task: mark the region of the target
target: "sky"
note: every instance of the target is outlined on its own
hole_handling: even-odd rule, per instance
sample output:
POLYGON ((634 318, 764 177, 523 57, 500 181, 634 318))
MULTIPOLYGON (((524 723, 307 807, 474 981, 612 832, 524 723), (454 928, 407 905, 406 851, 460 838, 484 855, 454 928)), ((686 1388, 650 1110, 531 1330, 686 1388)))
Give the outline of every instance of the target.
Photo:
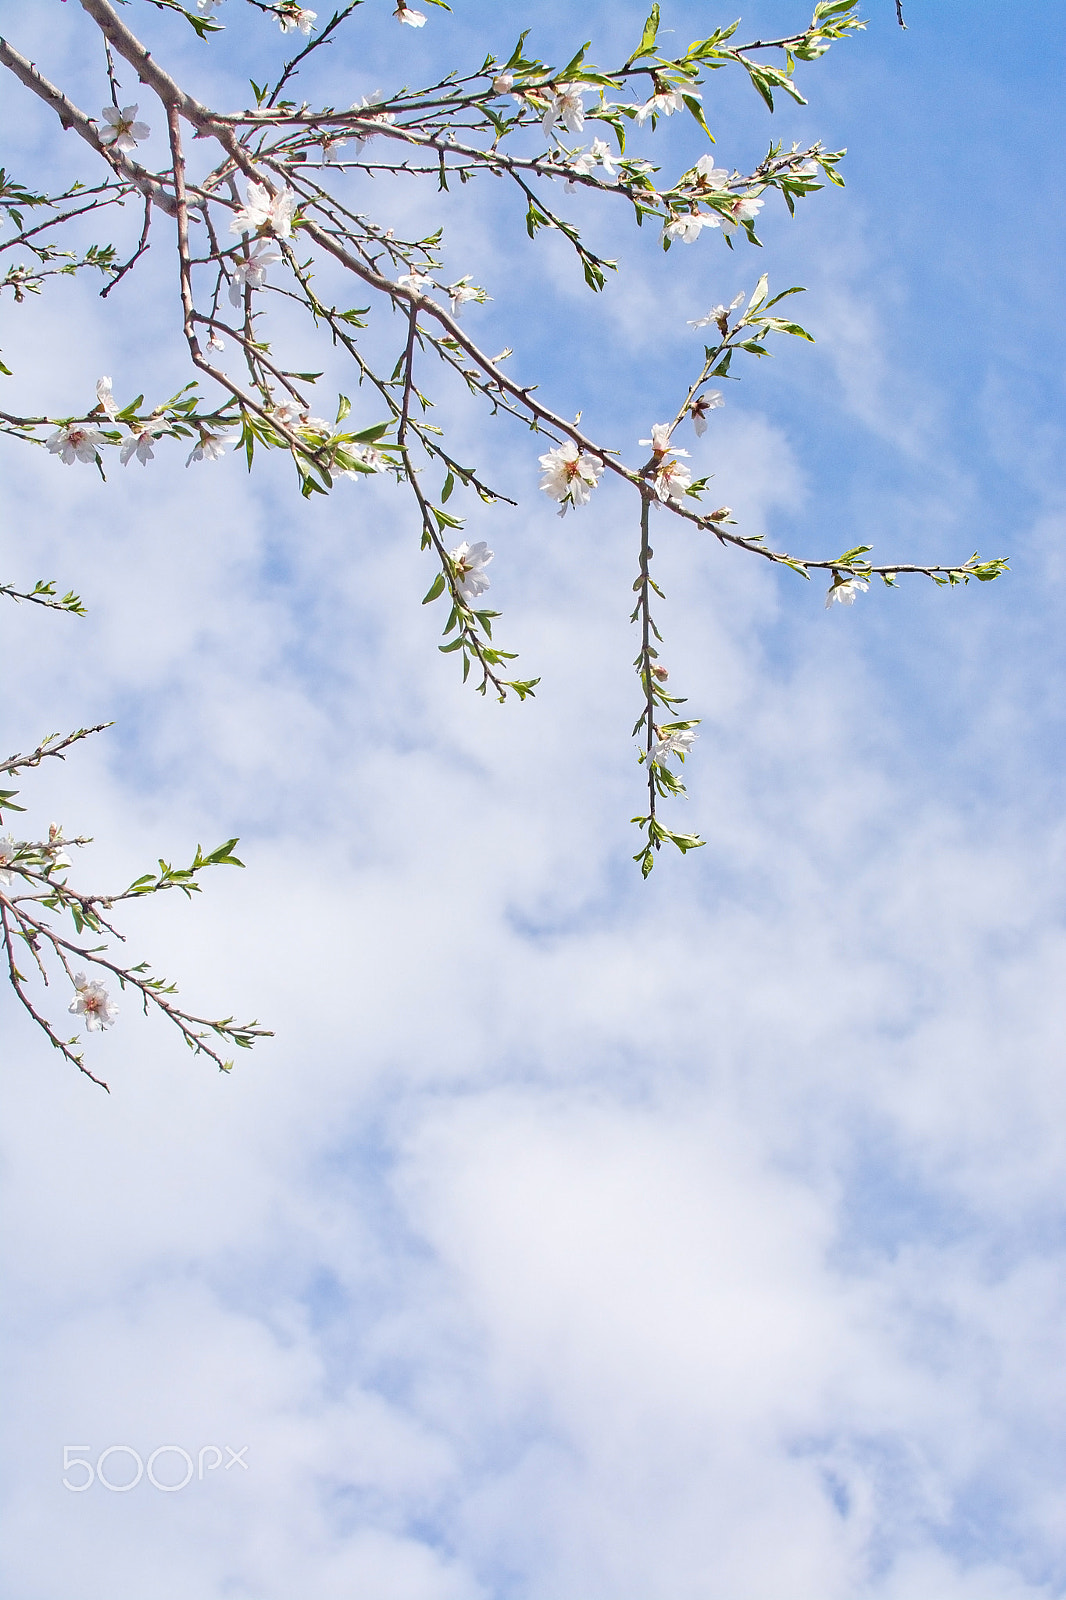
MULTIPOLYGON (((246 871, 217 871, 194 902, 150 901, 124 918, 131 959, 149 958, 203 1014, 255 1015, 275 1033, 223 1078, 122 995, 118 1025, 86 1046, 109 1096, 62 1063, 1 994, 4 1411, 0 1591, 14 1600, 189 1600, 1052 1600, 1066 1594, 1064 933, 1062 231, 1059 16, 1048 0, 908 0, 903 33, 890 0, 870 0, 868 32, 801 70, 808 107, 766 107, 722 73, 703 91, 718 160, 747 170, 775 137, 847 148, 846 186, 764 214, 761 252, 704 237, 667 255, 609 204, 588 210, 588 237, 621 265, 596 298, 556 238, 529 239, 507 195, 376 189, 365 203, 391 225, 444 222, 447 275, 474 274, 493 299, 464 320, 556 406, 629 453, 683 393, 701 348, 686 322, 756 281, 807 286, 798 316, 815 337, 743 372, 692 454, 745 530, 812 557, 867 543, 886 561, 1008 556, 1008 577, 948 592, 916 578, 826 611, 823 586, 663 524, 656 533, 664 660, 702 727, 671 822, 708 840, 687 858, 663 853, 646 884, 631 860, 642 793, 634 749, 633 506, 608 485, 563 521, 537 489, 539 441, 439 388, 451 435, 519 504, 460 507, 495 551, 490 598, 537 698, 502 707, 463 688, 423 596, 432 576, 405 499, 380 478, 305 503, 282 461, 185 464, 178 450, 98 476, 6 440, 0 578, 19 585, 50 576, 84 596, 83 621, 7 606, 0 635, 0 743, 24 750, 50 730, 112 720, 115 727, 23 783, 31 823, 94 835, 82 875, 109 886, 237 834, 246 871), (201 1468, 183 1490, 64 1488, 64 1451, 99 1465, 116 1485, 169 1445, 201 1468)), ((5 407, 74 413, 107 371, 118 396, 168 394, 185 379, 173 269, 163 231, 139 271, 105 302, 81 279, 3 313, 5 407)), ((640 5, 458 1, 415 32, 371 0, 322 80, 339 102, 508 51, 524 26, 544 58, 622 58, 640 35, 640 5)), ((201 45, 179 19, 134 7, 159 59, 203 98, 235 105, 284 49, 275 25, 227 3, 225 35, 201 45)), ((11 41, 93 112, 107 100, 79 8, 35 0, 10 19, 11 41)), ((13 86, 1 98, 5 164, 19 176, 86 172, 80 150, 13 86)), ((640 146, 670 169, 704 152, 703 135, 672 120, 640 146)), ((682 45, 734 15, 690 0, 662 8, 682 45)), ((794 0, 752 0, 741 28, 762 35, 807 20, 794 0)), ((342 369, 318 347, 323 390, 331 403, 342 369)), ((156 1456, 158 1481, 176 1483, 184 1457, 156 1456)), ((159 108, 124 81, 158 139, 159 108)))

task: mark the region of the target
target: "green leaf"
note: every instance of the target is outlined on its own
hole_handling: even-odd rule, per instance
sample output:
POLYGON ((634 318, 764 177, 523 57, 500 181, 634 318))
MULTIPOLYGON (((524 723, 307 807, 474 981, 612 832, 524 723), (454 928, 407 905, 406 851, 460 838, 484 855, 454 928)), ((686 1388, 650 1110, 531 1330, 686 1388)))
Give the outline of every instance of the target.
POLYGON ((454 474, 449 470, 444 484, 441 496, 442 504, 447 502, 453 492, 454 486, 454 474))
POLYGON ((657 34, 660 23, 660 8, 658 2, 652 6, 651 12, 644 25, 641 41, 636 51, 632 54, 627 63, 629 65, 645 56, 655 54, 657 34))
POLYGON ((423 606, 435 600, 444 592, 445 586, 445 577, 443 573, 438 573, 422 602, 423 606))

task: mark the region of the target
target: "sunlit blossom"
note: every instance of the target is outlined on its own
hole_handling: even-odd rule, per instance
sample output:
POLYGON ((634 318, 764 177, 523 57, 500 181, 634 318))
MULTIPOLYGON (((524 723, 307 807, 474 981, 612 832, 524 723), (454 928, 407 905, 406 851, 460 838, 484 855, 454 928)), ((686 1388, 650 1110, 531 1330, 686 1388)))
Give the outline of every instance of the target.
POLYGON ((676 240, 688 244, 695 242, 704 227, 717 228, 721 226, 721 219, 701 213, 686 213, 673 216, 664 229, 665 236, 671 240, 676 240))
POLYGON ((110 420, 115 421, 118 415, 118 409, 112 393, 112 381, 110 376, 102 376, 97 380, 96 389, 98 404, 110 420))
POLYGON ((560 124, 570 133, 580 133, 584 125, 584 107, 580 88, 572 84, 567 84, 558 89, 548 91, 548 105, 542 116, 542 131, 549 136, 556 125, 560 124))
POLYGON ((682 111, 685 105, 683 93, 680 89, 661 88, 644 104, 635 108, 635 114, 638 124, 642 125, 649 116, 665 115, 670 116, 676 111, 682 111))
POLYGON ((238 258, 233 266, 228 292, 231 303, 238 308, 242 305, 244 289, 255 290, 262 288, 266 280, 266 267, 282 260, 282 254, 272 240, 264 238, 257 241, 249 258, 238 258))
POLYGON ((131 435, 122 446, 120 457, 122 464, 126 465, 135 456, 143 464, 154 458, 153 444, 160 434, 165 431, 167 425, 165 421, 160 419, 146 424, 131 435))
POLYGON ((719 304, 712 308, 704 317, 689 321, 688 325, 697 331, 713 322, 717 325, 724 336, 727 331, 728 316, 743 303, 745 296, 741 291, 727 307, 719 304))
POLYGON ((297 29, 306 35, 310 34, 317 15, 316 11, 294 6, 283 11, 275 12, 282 34, 297 29))
POLYGON ((201 429, 200 440, 190 453, 186 462, 187 467, 193 463, 205 460, 217 460, 222 458, 232 438, 230 433, 216 433, 201 429))
POLYGON ((757 196, 738 197, 730 203, 727 215, 722 218, 722 225, 727 228, 753 221, 765 202, 757 196))
POLYGON ((83 424, 70 424, 56 429, 46 442, 49 451, 60 456, 64 464, 73 464, 76 460, 88 464, 93 464, 97 458, 98 447, 107 442, 104 434, 97 428, 83 424))
POLYGON ((469 277, 465 277, 446 289, 452 305, 452 312, 457 318, 461 313, 462 306, 472 301, 482 303, 488 299, 484 289, 471 285, 469 277))
POLYGON ((238 234, 254 233, 268 226, 278 237, 289 238, 292 232, 292 221, 298 199, 293 191, 286 186, 274 195, 263 185, 253 180, 248 183, 245 206, 233 216, 229 231, 238 234))
POLYGON ((730 180, 730 174, 727 169, 716 166, 712 156, 704 155, 697 162, 694 169, 700 186, 710 189, 720 189, 726 186, 730 180))
POLYGON ((394 14, 399 23, 418 28, 424 26, 426 19, 425 15, 406 6, 405 0, 400 0, 394 14))
POLYGON ((17 844, 11 834, 0 836, 0 885, 9 886, 14 882, 15 875, 11 869, 11 865, 15 858, 17 851, 17 844))
POLYGON ((84 973, 78 973, 73 978, 76 994, 68 1009, 72 1014, 84 1016, 87 1032, 101 1031, 113 1025, 119 1010, 109 998, 108 990, 98 981, 88 979, 84 973))
POLYGON ((696 729, 680 729, 662 733, 657 739, 652 749, 649 759, 653 762, 661 762, 674 754, 682 759, 691 751, 692 745, 698 736, 696 729))
POLYGON ((590 455, 581 452, 577 444, 570 440, 540 456, 538 460, 544 474, 538 487, 561 505, 559 515, 563 516, 570 507, 586 504, 603 473, 603 464, 590 455))
POLYGON ((707 414, 712 410, 724 407, 725 402, 722 393, 716 390, 709 390, 700 395, 692 404, 690 411, 696 435, 701 436, 706 432, 707 424, 707 414))
POLYGON ((413 272, 396 278, 397 286, 415 295, 422 295, 426 289, 434 287, 431 279, 417 272, 413 272))
POLYGON ((852 605, 859 594, 867 591, 869 586, 867 581, 858 577, 853 577, 845 580, 834 574, 834 580, 827 593, 825 604, 826 609, 830 608, 834 602, 848 606, 852 605))
POLYGON ((134 104, 120 109, 114 106, 104 107, 101 113, 105 126, 101 127, 99 136, 101 143, 121 152, 127 153, 133 151, 139 142, 149 138, 151 129, 147 124, 136 120, 138 107, 134 104))
POLYGON ((465 601, 472 601, 487 591, 490 585, 484 570, 495 555, 483 540, 470 545, 465 541, 449 554, 454 567, 456 586, 465 601))

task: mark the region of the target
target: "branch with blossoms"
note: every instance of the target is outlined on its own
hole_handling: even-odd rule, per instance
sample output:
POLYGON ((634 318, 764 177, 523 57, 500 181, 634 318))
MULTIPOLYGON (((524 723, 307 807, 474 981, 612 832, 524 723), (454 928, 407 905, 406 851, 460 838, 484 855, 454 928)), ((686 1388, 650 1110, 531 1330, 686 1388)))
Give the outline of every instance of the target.
MULTIPOLYGON (((436 566, 422 604, 446 601, 441 651, 461 657, 463 677, 501 700, 531 696, 539 678, 510 676, 515 655, 492 635, 499 614, 484 604, 493 554, 486 539, 467 538, 463 506, 490 507, 510 497, 449 447, 433 376, 483 405, 491 417, 532 431, 540 442, 541 489, 565 514, 586 509, 607 476, 623 481, 636 498, 639 717, 633 730, 648 797, 636 859, 647 877, 664 842, 686 853, 702 842, 665 824, 660 805, 685 794, 681 771, 698 735, 664 664, 651 532, 681 518, 728 546, 796 571, 830 575, 826 604, 853 605, 877 576, 888 586, 910 572, 950 586, 997 578, 1005 561, 873 565, 862 543, 835 557, 793 555, 739 529, 728 506, 703 510, 708 477, 694 477, 677 434, 683 423, 703 439, 739 354, 761 359, 777 334, 811 339, 781 308, 796 287, 771 297, 765 273, 748 298, 713 308, 692 327, 713 330, 671 420, 649 423, 642 456, 628 463, 617 442, 594 437, 550 402, 531 374, 511 374, 509 349, 490 356, 468 332, 489 288, 445 268, 443 226, 404 238, 367 208, 374 179, 434 185, 439 193, 491 177, 516 201, 516 218, 532 240, 547 231, 564 239, 591 291, 605 291, 617 266, 585 243, 581 208, 621 205, 639 226, 657 227, 662 248, 757 245, 760 215, 775 198, 790 212, 828 185, 840 186, 842 151, 774 142, 755 166, 733 165, 709 153, 668 175, 650 151, 683 118, 712 138, 700 91, 709 74, 724 69, 743 74, 771 113, 781 93, 803 106, 801 70, 864 27, 855 0, 818 0, 808 24, 794 34, 739 43, 734 23, 669 54, 660 45, 660 5, 653 5, 634 51, 606 68, 589 60, 589 44, 554 65, 531 54, 523 32, 513 51, 422 87, 378 91, 345 108, 315 100, 308 74, 359 25, 366 8, 353 0, 317 29, 317 13, 290 0, 149 0, 149 9, 181 13, 205 42, 241 17, 299 45, 243 109, 207 107, 177 82, 152 42, 132 31, 129 10, 104 0, 78 0, 89 40, 102 46, 109 102, 95 117, 2 39, 0 64, 74 132, 105 170, 95 185, 48 197, 16 185, 0 193, 10 232, 0 238, 16 300, 41 289, 48 274, 96 266, 125 294, 159 228, 176 256, 174 326, 181 329, 194 377, 178 394, 147 409, 141 394, 119 406, 109 377, 100 377, 94 407, 67 415, 0 414, 0 433, 43 446, 64 465, 148 464, 176 442, 191 467, 239 450, 251 471, 264 452, 287 452, 303 496, 334 493, 340 479, 389 478, 409 497, 412 534, 436 566), (56 254, 62 229, 135 196, 144 219, 127 252, 56 254), (323 343, 349 365, 353 379, 326 404, 313 399, 323 343), (400 333, 388 358, 369 334, 387 311, 400 333), (152 126, 166 133, 167 156, 153 168, 142 160, 152 126), (121 91, 120 73, 135 75, 138 99, 121 91)), ((145 978, 141 997, 203 1035, 145 978)), ((423 28, 428 14, 398 0, 393 13, 400 27, 423 28)), ((22 867, 57 881, 33 846, 22 867)), ((85 1002, 82 1014, 102 1019, 110 1002, 85 1002)), ((73 960, 72 946, 50 944, 62 963, 73 960)))
MULTIPOLYGON (((130 964, 112 958, 108 941, 126 942, 112 920, 115 906, 177 888, 188 897, 200 891, 199 875, 211 866, 243 866, 233 852, 238 840, 232 839, 207 854, 198 847, 191 865, 180 869, 160 860, 157 872, 144 874, 119 893, 104 894, 76 889, 67 876, 73 865, 69 851, 92 843, 86 836, 67 837, 60 825, 52 823, 44 838, 17 840, 10 831, 0 834, 0 933, 9 980, 22 1007, 60 1055, 105 1090, 108 1084, 87 1065, 77 1036, 64 1036, 30 988, 33 977, 46 991, 55 977, 67 980, 73 993, 66 1010, 82 1020, 88 1034, 107 1031, 117 1019, 118 1009, 107 983, 136 993, 146 1014, 153 1010, 163 1015, 193 1052, 206 1055, 226 1072, 234 1064, 221 1053, 225 1047, 250 1048, 256 1040, 271 1035, 256 1022, 237 1024, 232 1017, 207 1019, 186 1011, 175 1000, 177 986, 153 974, 147 963, 130 964), (85 943, 84 935, 105 937, 103 943, 85 943), (73 937, 61 931, 68 917, 73 937)), ((1 776, 34 769, 50 758, 64 759, 71 746, 104 729, 102 725, 46 739, 30 754, 12 756, 0 764, 1 776)), ((0 789, 0 813, 24 811, 15 801, 18 789, 0 789)))

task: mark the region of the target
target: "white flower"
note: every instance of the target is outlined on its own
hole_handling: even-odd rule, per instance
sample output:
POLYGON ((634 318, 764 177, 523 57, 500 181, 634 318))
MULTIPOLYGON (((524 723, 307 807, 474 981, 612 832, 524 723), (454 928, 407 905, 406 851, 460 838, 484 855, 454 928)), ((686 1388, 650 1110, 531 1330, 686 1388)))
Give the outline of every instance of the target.
POLYGON ((191 452, 186 462, 187 467, 195 461, 212 460, 218 460, 224 455, 226 445, 230 442, 232 435, 228 433, 213 433, 209 431, 201 430, 200 441, 191 452))
POLYGON ((504 95, 510 92, 513 87, 514 79, 512 74, 505 72, 495 77, 492 81, 492 90, 495 95, 504 95))
POLYGON ((698 160, 694 169, 701 187, 719 189, 724 187, 728 184, 730 177, 729 170, 715 166, 713 156, 705 155, 698 160))
POLYGON ((415 295, 421 295, 424 290, 433 286, 431 279, 417 272, 401 275, 396 281, 398 286, 415 295))
POLYGON ((229 299, 237 309, 242 305, 244 287, 253 290, 260 289, 265 283, 267 266, 277 263, 283 259, 281 252, 270 239, 260 239, 256 243, 249 258, 238 259, 233 267, 233 275, 229 285, 229 299))
POLYGON ((380 128, 395 123, 395 114, 383 111, 377 112, 372 109, 384 99, 382 90, 376 90, 368 97, 364 97, 358 102, 351 105, 350 110, 355 113, 373 113, 361 118, 365 126, 353 134, 358 152, 365 142, 376 135, 380 128))
POLYGON ((101 114, 107 126, 102 128, 99 135, 101 143, 121 152, 132 152, 139 142, 150 137, 150 126, 136 120, 138 106, 134 104, 120 109, 114 106, 104 107, 101 114))
POLYGON ((584 109, 581 90, 576 85, 568 84, 557 90, 549 90, 549 103, 542 117, 542 129, 545 135, 550 135, 554 127, 559 123, 571 133, 581 133, 584 123, 584 109))
POLYGON ((112 388, 112 379, 108 376, 101 376, 98 380, 96 386, 96 392, 98 404, 110 420, 114 421, 118 414, 118 409, 113 397, 112 388))
POLYGON ((653 762, 661 762, 671 755, 678 755, 683 759, 691 751, 691 747, 698 735, 694 729, 679 729, 662 734, 656 741, 649 758, 653 762))
POLYGON ((318 15, 315 11, 297 6, 276 14, 282 33, 297 29, 308 36, 318 15))
POLYGON ((197 0, 197 8, 200 14, 206 18, 210 19, 218 5, 222 3, 222 0, 197 0))
POLYGON ((725 402, 721 392, 716 390, 710 390, 698 397, 691 406, 691 414, 695 431, 698 437, 705 433, 707 425, 706 417, 709 411, 724 407, 725 402))
POLYGON ((91 465, 96 461, 98 446, 107 442, 103 433, 99 429, 81 424, 70 424, 56 429, 46 442, 49 451, 60 456, 64 464, 73 464, 75 459, 91 465))
POLYGON ((695 242, 704 227, 716 228, 722 226, 719 218, 699 213, 687 213, 673 216, 664 229, 665 236, 671 240, 679 240, 687 244, 695 242))
POLYGON ((237 234, 256 232, 265 227, 270 227, 276 236, 288 238, 292 232, 292 220, 296 205, 296 197, 293 191, 286 186, 273 197, 265 186, 253 180, 249 182, 244 208, 236 213, 230 225, 230 231, 237 234))
POLYGON ((424 26, 426 19, 425 15, 411 9, 406 5, 405 0, 398 0, 397 10, 394 14, 399 22, 417 28, 424 26))
POLYGON ((689 321, 688 325, 694 329, 698 330, 714 322, 724 334, 730 313, 741 305, 745 297, 743 291, 735 297, 728 307, 720 304, 714 307, 702 318, 689 321))
MULTIPOLYGON (((660 502, 681 505, 686 497, 686 491, 692 481, 690 470, 678 459, 664 459, 653 480, 653 487, 660 502)), ((675 454, 686 454, 686 452, 675 452, 675 454)))
POLYGON ((735 198, 730 204, 728 210, 729 214, 723 219, 723 224, 727 229, 754 220, 758 212, 764 206, 764 201, 760 198, 752 196, 735 198))
POLYGON ((110 1000, 107 989, 98 981, 88 979, 84 973, 79 973, 74 976, 76 996, 68 1008, 71 1013, 84 1016, 87 1031, 101 1031, 113 1025, 119 1010, 110 1000))
POLYGON ((478 597, 487 591, 490 585, 485 573, 486 566, 493 558, 494 553, 489 550, 484 540, 471 545, 465 541, 449 554, 455 568, 456 584, 461 595, 468 602, 478 597))
POLYGON ((563 516, 570 507, 586 504, 604 469, 603 464, 587 454, 583 454, 572 440, 538 457, 544 474, 539 487, 562 506, 558 515, 563 516))
POLYGON ((148 422, 136 432, 123 444, 120 454, 121 463, 126 466, 135 454, 141 464, 147 464, 148 460, 154 459, 153 445, 159 434, 165 431, 167 424, 162 420, 148 422))
POLYGON ((216 331, 212 331, 211 335, 207 342, 207 348, 214 351, 221 352, 225 349, 224 343, 216 331))
POLYGON ((62 848, 69 842, 64 837, 61 825, 49 823, 48 840, 42 847, 42 855, 46 858, 45 865, 53 870, 71 866, 71 859, 62 848))
POLYGON ((834 580, 827 593, 825 605, 828 610, 834 602, 849 606, 853 604, 857 595, 868 590, 869 585, 866 580, 856 577, 845 580, 834 574, 834 580))
POLYGON ((657 458, 669 453, 681 456, 688 456, 687 451, 673 447, 670 442, 671 427, 666 423, 652 425, 652 438, 639 440, 638 444, 650 446, 657 458))
POLYGON ((642 126, 648 116, 661 114, 667 116, 684 109, 684 98, 681 90, 661 88, 646 103, 636 108, 636 120, 642 126))
POLYGON ((273 415, 274 419, 288 429, 327 435, 332 431, 329 423, 323 419, 311 416, 306 409, 293 402, 285 402, 274 408, 273 415))
POLYGON ((791 177, 804 178, 816 176, 819 170, 817 160, 808 159, 798 162, 798 158, 794 158, 791 171, 791 177))
POLYGON ((471 301, 483 303, 489 298, 483 289, 471 285, 468 275, 451 286, 446 291, 452 303, 452 314, 457 317, 461 314, 462 306, 471 301))
POLYGON ((12 836, 8 834, 0 837, 0 885, 9 886, 13 883, 15 875, 10 869, 17 851, 17 845, 12 836))
POLYGON ((595 138, 592 144, 590 153, 601 163, 608 183, 612 185, 617 183, 619 174, 618 168, 609 146, 603 139, 595 138))

